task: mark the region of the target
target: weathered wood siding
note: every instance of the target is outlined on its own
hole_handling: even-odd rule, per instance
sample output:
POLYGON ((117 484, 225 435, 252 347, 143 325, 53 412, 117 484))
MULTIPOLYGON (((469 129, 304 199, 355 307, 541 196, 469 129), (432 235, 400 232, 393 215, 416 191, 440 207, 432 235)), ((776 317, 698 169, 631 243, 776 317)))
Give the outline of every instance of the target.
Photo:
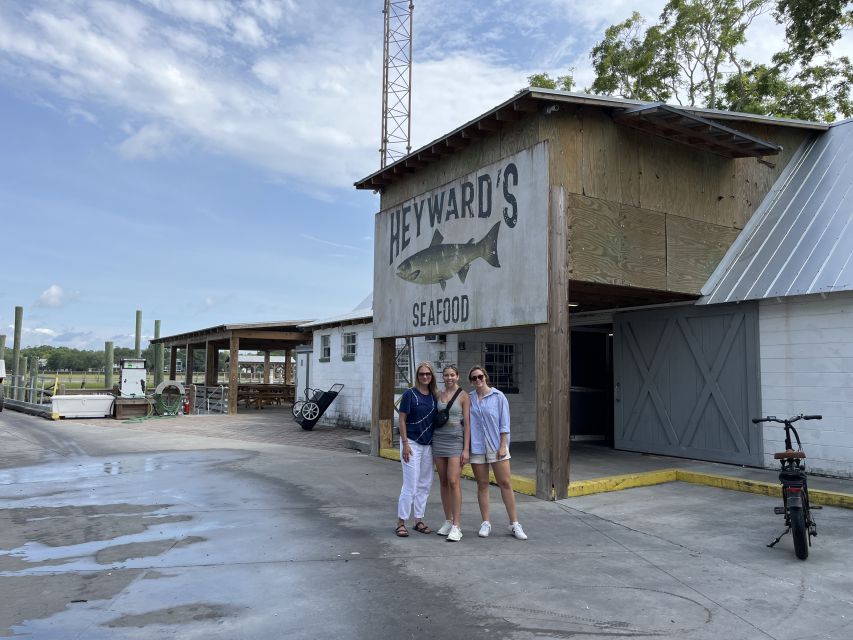
POLYGON ((804 133, 790 128, 737 124, 738 130, 781 144, 785 150, 772 160, 773 168, 752 158, 731 160, 615 124, 608 114, 598 109, 562 106, 559 112, 540 116, 540 135, 551 140, 551 184, 561 184, 569 193, 571 279, 689 293, 697 293, 805 137, 804 133))
POLYGON ((783 146, 783 153, 768 159, 772 167, 753 158, 731 160, 618 125, 601 109, 561 104, 559 111, 549 114, 534 113, 480 139, 386 188, 380 201, 383 210, 544 140, 550 140, 550 182, 567 191, 571 279, 577 280, 697 294, 807 134, 794 128, 742 123, 724 124, 783 146))
MULTIPOLYGON (((799 413, 823 415, 823 420, 798 422, 796 426, 808 456, 807 465, 812 472, 853 478, 853 292, 829 294, 762 300, 759 307, 762 414, 788 417, 799 413)), ((772 459, 772 453, 783 450, 783 429, 778 425, 764 426, 765 467, 776 468, 779 464, 772 459)))

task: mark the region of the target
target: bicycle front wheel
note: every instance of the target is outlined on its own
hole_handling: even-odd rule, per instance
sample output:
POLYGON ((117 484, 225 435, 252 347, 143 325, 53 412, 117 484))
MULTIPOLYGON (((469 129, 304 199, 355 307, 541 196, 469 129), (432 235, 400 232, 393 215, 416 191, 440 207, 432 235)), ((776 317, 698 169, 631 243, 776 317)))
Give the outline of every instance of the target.
POLYGON ((789 508, 791 531, 794 543, 795 555, 801 560, 805 560, 808 558, 809 550, 808 546, 809 542, 808 537, 808 532, 806 527, 804 510, 799 507, 789 508))

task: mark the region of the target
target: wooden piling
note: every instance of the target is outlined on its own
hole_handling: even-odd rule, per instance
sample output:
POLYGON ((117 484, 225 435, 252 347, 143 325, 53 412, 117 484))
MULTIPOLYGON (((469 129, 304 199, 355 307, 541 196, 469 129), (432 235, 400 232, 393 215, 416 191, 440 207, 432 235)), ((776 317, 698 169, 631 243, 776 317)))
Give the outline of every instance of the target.
MULTIPOLYGON (((153 354, 154 362, 153 361, 154 374, 154 384, 155 388, 162 382, 164 365, 163 352, 164 348, 162 344, 154 344, 153 354)), ((160 338, 161 320, 154 320, 154 338, 155 340, 160 338)))
POLYGON ((21 400, 21 382, 17 382, 20 376, 20 361, 21 339, 23 316, 23 306, 15 306, 15 318, 13 348, 13 384, 16 386, 13 394, 14 399, 21 400))
POLYGON ((136 320, 135 343, 135 357, 140 359, 141 355, 141 345, 142 323, 142 311, 137 309, 136 314, 136 320))
POLYGON ((114 351, 114 346, 112 341, 105 341, 105 353, 104 366, 105 376, 104 387, 107 389, 112 389, 114 384, 113 379, 114 351))

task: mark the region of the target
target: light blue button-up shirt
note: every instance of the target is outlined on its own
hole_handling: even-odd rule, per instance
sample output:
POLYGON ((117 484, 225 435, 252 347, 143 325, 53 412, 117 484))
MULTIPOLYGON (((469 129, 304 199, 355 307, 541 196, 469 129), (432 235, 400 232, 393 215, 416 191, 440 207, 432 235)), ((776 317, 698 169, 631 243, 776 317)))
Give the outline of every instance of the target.
POLYGON ((485 454, 487 450, 497 452, 500 444, 500 434, 507 433, 506 443, 509 448, 510 418, 508 401, 503 393, 497 389, 492 388, 481 400, 475 390, 469 393, 471 399, 470 418, 471 446, 471 454, 485 454))

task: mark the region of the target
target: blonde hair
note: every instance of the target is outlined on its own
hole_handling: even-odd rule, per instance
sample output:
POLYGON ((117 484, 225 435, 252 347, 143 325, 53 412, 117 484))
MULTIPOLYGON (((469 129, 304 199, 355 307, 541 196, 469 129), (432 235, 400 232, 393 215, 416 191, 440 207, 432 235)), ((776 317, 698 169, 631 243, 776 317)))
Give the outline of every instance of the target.
POLYGON ((474 371, 479 370, 483 373, 485 382, 490 387, 490 379, 487 371, 483 366, 478 364, 473 366, 469 371, 468 375, 469 383, 471 380, 471 376, 474 371))
POLYGON ((435 371, 431 363, 427 361, 422 361, 416 366, 415 385, 416 388, 419 381, 418 374, 422 367, 426 367, 431 374, 430 383, 429 381, 428 387, 430 394, 438 398, 437 384, 435 371))

